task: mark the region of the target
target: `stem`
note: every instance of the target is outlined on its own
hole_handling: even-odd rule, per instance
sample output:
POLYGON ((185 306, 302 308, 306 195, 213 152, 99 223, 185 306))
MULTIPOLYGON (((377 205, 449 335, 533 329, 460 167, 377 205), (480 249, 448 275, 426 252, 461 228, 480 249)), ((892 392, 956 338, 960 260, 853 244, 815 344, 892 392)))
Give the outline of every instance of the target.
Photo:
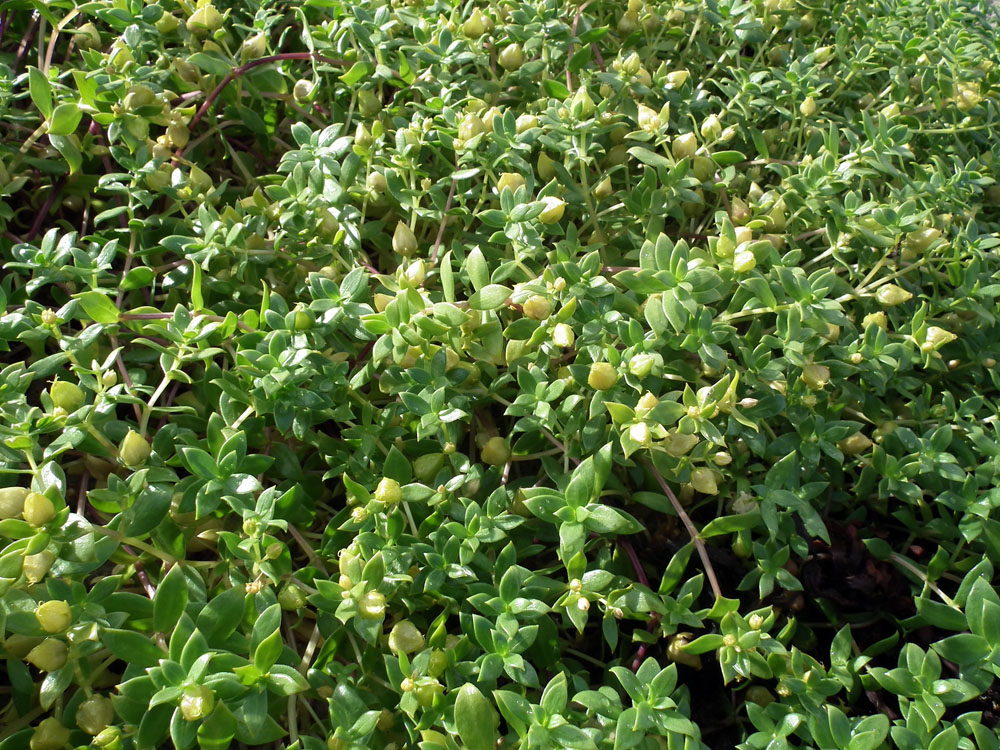
POLYGON ((664 478, 652 462, 646 459, 639 460, 651 471, 664 493, 668 498, 685 527, 697 550, 702 562, 711 587, 717 599, 722 598, 722 593, 714 569, 708 556, 704 542, 700 537, 697 529, 669 486, 664 478))

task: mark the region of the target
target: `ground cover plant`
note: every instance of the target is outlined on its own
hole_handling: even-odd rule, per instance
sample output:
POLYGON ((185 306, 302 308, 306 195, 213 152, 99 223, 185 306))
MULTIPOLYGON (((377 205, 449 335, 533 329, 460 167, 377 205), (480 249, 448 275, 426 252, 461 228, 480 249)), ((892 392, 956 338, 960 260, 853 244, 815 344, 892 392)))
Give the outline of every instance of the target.
POLYGON ((0 604, 0 749, 145 748, 608 749, 998 750, 1000 651, 1000 420, 998 52, 993 11, 968 0, 728 0, 683 4, 554 0, 192 3, 188 0, 8 0, 0 4, 0 604))

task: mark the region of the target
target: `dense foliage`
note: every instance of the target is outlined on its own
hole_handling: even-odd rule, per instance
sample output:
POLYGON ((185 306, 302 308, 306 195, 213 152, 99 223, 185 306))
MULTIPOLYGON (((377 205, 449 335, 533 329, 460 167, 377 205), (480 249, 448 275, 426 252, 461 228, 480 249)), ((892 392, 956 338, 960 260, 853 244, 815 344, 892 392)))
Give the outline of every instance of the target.
POLYGON ((986 7, 967 0, 715 0, 703 3, 412 0, 268 2, 8 0, 0 4, 0 520, 0 750, 280 747, 301 749, 694 749, 998 750, 1000 651, 1000 326, 1000 139, 1000 47, 986 7))

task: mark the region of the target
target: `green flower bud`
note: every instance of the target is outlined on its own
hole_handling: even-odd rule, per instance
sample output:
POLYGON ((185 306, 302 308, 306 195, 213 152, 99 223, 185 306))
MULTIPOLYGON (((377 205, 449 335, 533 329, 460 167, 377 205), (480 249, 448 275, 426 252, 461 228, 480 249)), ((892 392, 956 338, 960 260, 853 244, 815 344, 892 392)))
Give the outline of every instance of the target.
POLYGON ((696 153, 697 147, 697 139, 694 133, 688 133, 676 137, 673 142, 671 147, 672 153, 675 159, 681 159, 691 157, 696 153))
POLYGON ((56 513, 55 507, 52 501, 46 496, 40 493, 34 492, 29 492, 24 501, 24 507, 22 513, 23 519, 33 526, 39 527, 45 525, 55 517, 56 513))
POLYGON ((702 137, 707 141, 715 140, 719 138, 723 129, 719 118, 715 114, 711 114, 703 121, 700 130, 702 137))
POLYGON ((293 86, 293 97, 296 102, 302 102, 309 101, 313 96, 315 90, 316 84, 312 81, 308 79, 298 79, 293 86))
POLYGON ((67 629, 72 622, 72 617, 69 604, 62 600, 50 600, 39 605, 35 611, 35 615, 42 629, 49 634, 60 633, 67 629))
POLYGON ((6 487, 0 489, 0 520, 5 520, 21 516, 24 508, 25 501, 29 493, 28 488, 18 487, 6 487))
POLYGON ((222 14, 210 4, 197 8, 187 21, 186 25, 189 32, 198 36, 202 36, 216 31, 222 26, 223 20, 222 14))
POLYGON ((538 218, 544 224, 552 224, 560 221, 564 214, 566 204, 562 199, 552 196, 545 196, 540 200, 545 204, 541 213, 538 218))
POLYGON ((543 151, 539 156, 537 163, 537 169, 539 176, 544 182, 548 182, 554 178, 556 174, 555 167, 554 168, 555 162, 543 151))
POLYGON ((764 708, 775 701, 775 696, 765 687, 761 685, 751 685, 746 692, 746 702, 753 703, 764 708))
POLYGON ((679 70, 677 71, 673 71, 667 74, 667 81, 669 88, 676 89, 682 88, 689 78, 691 74, 686 70, 679 70))
POLYGON ((413 623, 407 620, 401 620, 392 627, 388 640, 389 649, 395 654, 403 653, 411 654, 423 649, 425 641, 424 635, 420 631, 413 623))
POLYGON ((477 115, 473 113, 468 113, 459 124, 458 131, 458 137, 464 141, 469 141, 474 137, 486 132, 486 126, 482 119, 477 115))
POLYGON ((43 579, 46 575, 56 559, 56 555, 48 550, 43 551, 33 555, 28 555, 24 557, 22 571, 29 583, 37 583, 43 579))
POLYGON ((144 464, 153 451, 148 441, 138 433, 130 429, 119 447, 119 456, 123 464, 130 468, 137 468, 144 464))
POLYGON ((401 280, 405 286, 414 287, 418 287, 423 284, 426 277, 426 269, 423 260, 415 260, 405 267, 401 280))
POLYGON ((521 134, 531 129, 539 126, 539 121, 537 116, 528 114, 522 114, 517 117, 515 124, 516 133, 521 134))
POLYGON ((500 466, 504 465, 510 460, 511 454, 510 448, 506 440, 498 435, 489 439, 481 451, 481 457, 484 463, 493 466, 500 466))
POLYGON ((925 252, 942 234, 941 230, 933 227, 919 229, 909 233, 906 238, 903 245, 904 254, 905 256, 908 252, 914 255, 925 252))
POLYGON ((444 688, 438 680, 433 678, 423 678, 416 683, 415 692, 419 705, 425 708, 433 706, 437 697, 443 693, 444 688))
POLYGON ((731 219, 734 225, 741 225, 749 221, 752 216, 749 206, 740 197, 734 197, 731 201, 730 207, 731 211, 731 219))
POLYGON ((572 327, 564 323, 559 323, 553 328, 552 335, 552 340, 555 345, 564 348, 568 348, 572 347, 575 341, 575 333, 572 327))
POLYGON ((610 363, 604 362, 596 362, 591 365, 590 371, 588 377, 588 385, 596 390, 604 391, 610 389, 616 384, 618 377, 617 371, 610 363))
POLYGON ((365 117, 373 117, 382 111, 382 102, 376 94, 369 89, 362 89, 358 94, 358 108, 361 114, 365 117))
POLYGON ((523 305, 523 311, 525 316, 532 319, 541 321, 547 319, 552 314, 552 303, 547 297, 540 295, 532 295, 523 305))
POLYGON ((52 385, 50 389, 50 396, 55 407, 64 409, 68 412, 75 411, 84 405, 86 398, 83 390, 76 384, 66 381, 60 381, 56 380, 52 385))
POLYGON ((839 441, 837 444, 838 448, 846 455, 856 455, 866 452, 872 445, 872 441, 861 432, 857 432, 852 435, 839 441))
POLYGON ((862 323, 862 328, 865 329, 871 325, 876 325, 884 330, 887 328, 887 319, 885 313, 879 310, 878 312, 869 314, 864 317, 862 323))
POLYGON ((296 611, 307 605, 307 599, 305 594, 298 586, 292 585, 287 585, 280 590, 277 599, 281 608, 286 611, 296 611))
POLYGON ((910 300, 913 296, 910 292, 902 288, 895 284, 887 284, 882 286, 876 291, 875 296, 876 300, 882 305, 886 307, 890 307, 898 305, 910 300))
POLYGON ((667 436, 663 442, 664 448, 669 455, 676 457, 680 457, 689 453, 700 440, 697 435, 671 432, 667 436))
POLYGON ((181 697, 180 706, 182 717, 188 721, 197 721, 204 718, 210 714, 214 708, 215 702, 214 693, 206 686, 192 686, 185 689, 181 697))
POLYGON ((608 197, 612 194, 613 190, 612 184, 610 176, 607 176, 593 188, 592 193, 597 200, 602 200, 608 197))
POLYGON ((629 372, 634 376, 640 378, 644 378, 649 375, 656 362, 655 356, 647 353, 634 354, 629 362, 629 372))
POLYGON ((98 735, 105 730, 114 719, 115 713, 112 702, 108 697, 101 695, 95 695, 81 703, 76 712, 76 725, 86 733, 92 736, 98 735))
POLYGON ((449 660, 447 655, 442 649, 434 649, 430 656, 427 669, 428 675, 435 678, 440 676, 447 668, 449 664, 449 660))
POLYGON ((372 172, 367 178, 366 183, 368 187, 376 193, 384 193, 387 188, 387 182, 385 176, 379 172, 372 172))
POLYGON ((502 173, 498 181, 497 186, 498 192, 502 192, 505 188, 515 193, 518 188, 525 186, 526 182, 524 177, 518 173, 502 173))
POLYGON ((416 458, 413 463, 413 469, 415 477, 421 482, 427 483, 434 479, 444 466, 445 462, 445 457, 443 453, 430 453, 416 458))
POLYGON ((824 388, 829 381, 831 374, 829 368, 825 366, 814 364, 809 364, 804 367, 800 378, 807 387, 812 390, 820 390, 824 388))
POLYGON ((91 22, 86 22, 75 31, 73 37, 76 44, 80 49, 94 49, 101 47, 101 37, 99 32, 95 25, 91 22))
POLYGON ((520 68, 524 60, 524 54, 519 44, 515 43, 504 48, 498 56, 498 62, 504 70, 511 71, 520 68))
POLYGON ((629 438, 634 442, 644 447, 648 447, 651 443, 652 437, 649 426, 644 422, 639 422, 631 425, 629 429, 629 438))
POLYGON ((927 353, 936 351, 942 347, 958 338, 956 334, 936 326, 931 326, 926 329, 924 342, 920 344, 921 351, 927 353))
POLYGON ((478 39, 485 31, 485 19, 480 11, 477 7, 468 19, 462 24, 462 31, 465 36, 471 39, 478 39))
POLYGON ((402 500, 402 490, 398 481, 388 477, 383 477, 380 481, 375 491, 374 496, 375 500, 387 505, 394 505, 402 500))
POLYGON ((736 251, 733 260, 733 267, 735 272, 741 274, 748 273, 754 269, 756 265, 756 258, 753 252, 748 249, 736 251))
POLYGON ((700 655, 694 654, 689 654, 685 649, 689 642, 690 634, 684 633, 680 633, 671 637, 667 650, 667 657, 670 661, 696 669, 701 669, 702 665, 700 655))
POLYGON ((645 105, 639 104, 637 120, 640 129, 650 132, 655 132, 663 125, 659 113, 655 110, 645 105))
POLYGON ((241 62, 257 59, 263 56, 266 51, 267 41, 266 36, 262 31, 244 40, 240 49, 240 58, 241 62))
POLYGON ((155 27, 160 34, 167 35, 173 33, 180 26, 180 20, 174 15, 170 13, 163 13, 159 19, 155 23, 155 27))
POLYGON ((64 727, 59 720, 52 716, 41 721, 34 731, 29 741, 29 750, 61 750, 69 742, 70 731, 64 727))
POLYGON ((809 96, 800 103, 799 110, 803 117, 808 118, 815 114, 817 107, 814 97, 809 96))
POLYGON ((398 221, 392 239, 392 249, 397 253, 404 256, 408 256, 414 253, 418 248, 418 242, 416 237, 412 230, 402 221, 398 221))
POLYGON ((44 672, 53 672, 63 667, 68 659, 68 648, 64 642, 53 638, 47 638, 28 652, 25 660, 44 672))
POLYGON ((372 591, 364 594, 358 603, 359 614, 364 619, 375 620, 383 617, 385 610, 385 599, 384 595, 376 591, 372 591))
POLYGON ((587 119, 594 113, 596 106, 588 91, 586 86, 582 86, 577 89, 572 100, 571 105, 574 116, 579 119, 587 119))

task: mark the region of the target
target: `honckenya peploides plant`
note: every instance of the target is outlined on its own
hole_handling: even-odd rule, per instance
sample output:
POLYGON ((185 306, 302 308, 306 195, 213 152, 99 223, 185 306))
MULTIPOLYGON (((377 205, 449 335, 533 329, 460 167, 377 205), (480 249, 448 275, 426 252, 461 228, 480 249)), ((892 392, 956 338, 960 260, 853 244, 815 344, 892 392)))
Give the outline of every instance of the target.
POLYGON ((999 750, 1000 566, 1000 66, 996 12, 983 0, 720 0, 680 3, 531 0, 230 2, 223 0, 0 1, 0 714, 0 750, 148 749, 427 750, 999 750))

